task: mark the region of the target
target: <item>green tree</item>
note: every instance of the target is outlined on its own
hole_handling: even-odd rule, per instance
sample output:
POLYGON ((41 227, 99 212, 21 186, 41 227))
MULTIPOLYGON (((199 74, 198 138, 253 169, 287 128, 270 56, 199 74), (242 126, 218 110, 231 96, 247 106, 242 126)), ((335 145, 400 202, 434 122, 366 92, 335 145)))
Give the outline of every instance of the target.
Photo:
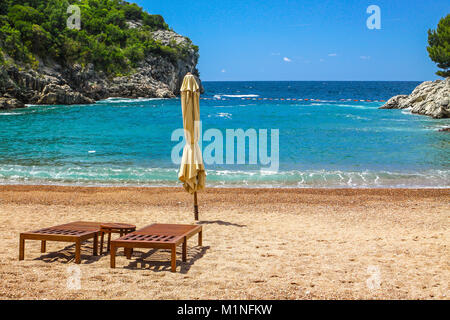
POLYGON ((144 46, 141 44, 136 43, 126 48, 124 53, 127 58, 131 61, 133 67, 136 67, 138 63, 144 59, 145 57, 144 46))
POLYGON ((126 18, 132 20, 139 20, 142 18, 143 10, 138 5, 133 3, 134 4, 128 4, 123 6, 124 13, 126 18))
POLYGON ((26 60, 28 52, 24 46, 21 40, 21 36, 20 32, 6 25, 0 28, 0 33, 3 46, 7 54, 17 60, 22 61, 26 60))
POLYGON ((42 22, 43 18, 42 14, 37 10, 34 8, 27 6, 18 5, 14 5, 14 6, 10 8, 8 13, 8 17, 13 24, 15 24, 18 22, 27 22, 33 24, 39 24, 42 22))
POLYGON ((151 15, 147 13, 144 12, 143 17, 143 21, 144 25, 148 26, 153 30, 164 29, 168 29, 168 26, 161 15, 151 15))
POLYGON ((50 44, 49 37, 50 39, 50 34, 44 30, 41 26, 34 24, 31 29, 32 35, 31 41, 32 45, 33 52, 42 52, 46 50, 47 46, 51 45, 50 44))
POLYGON ((115 25, 111 24, 107 25, 106 24, 105 31, 106 35, 107 33, 107 38, 106 42, 110 45, 115 44, 121 44, 125 43, 126 38, 126 34, 123 32, 121 28, 115 25))
POLYGON ((104 21, 108 24, 113 24, 123 29, 125 28, 126 24, 126 20, 124 12, 116 9, 112 9, 108 14, 105 20, 107 21, 104 21))
POLYGON ((450 13, 446 17, 442 18, 439 22, 436 30, 428 30, 428 41, 429 45, 427 48, 430 57, 437 65, 441 70, 437 71, 436 74, 442 77, 449 77, 450 75, 450 13))
POLYGON ((0 1, 0 15, 6 15, 8 12, 8 6, 9 4, 7 0, 4 0, 0 1))

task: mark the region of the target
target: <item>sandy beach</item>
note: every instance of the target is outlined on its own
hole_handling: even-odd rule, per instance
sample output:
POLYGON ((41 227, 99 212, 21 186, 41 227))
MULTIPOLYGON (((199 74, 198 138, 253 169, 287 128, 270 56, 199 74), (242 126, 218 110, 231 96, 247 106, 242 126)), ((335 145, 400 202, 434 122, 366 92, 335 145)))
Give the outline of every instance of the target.
POLYGON ((130 261, 119 251, 116 269, 109 269, 109 255, 92 257, 92 242, 86 242, 83 247, 81 269, 81 290, 68 290, 67 282, 74 264, 74 246, 53 242, 47 243, 47 253, 40 254, 40 241, 27 241, 25 260, 18 262, 19 233, 78 220, 108 222, 123 222, 136 224, 138 228, 154 223, 193 223, 192 198, 180 188, 94 188, 39 186, 0 186, 0 236, 2 243, 0 250, 0 299, 389 299, 448 299, 450 278, 449 226, 450 222, 450 189, 210 189, 200 195, 200 223, 204 229, 204 247, 198 247, 194 237, 188 244, 188 262, 182 263, 179 254, 177 273, 170 273, 170 253, 164 250, 154 251, 137 250, 130 261))

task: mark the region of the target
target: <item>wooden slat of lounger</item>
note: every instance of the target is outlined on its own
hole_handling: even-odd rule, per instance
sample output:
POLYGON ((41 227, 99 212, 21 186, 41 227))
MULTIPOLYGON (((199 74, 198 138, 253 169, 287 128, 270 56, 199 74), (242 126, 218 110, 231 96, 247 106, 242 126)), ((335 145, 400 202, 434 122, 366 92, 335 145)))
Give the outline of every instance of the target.
POLYGON ((100 230, 100 223, 93 225, 89 226, 85 225, 79 225, 76 223, 71 223, 67 224, 49 227, 42 229, 26 232, 23 233, 26 234, 37 234, 35 233, 44 234, 58 234, 56 233, 65 234, 69 234, 71 233, 75 234, 77 233, 81 234, 86 233, 99 232, 100 230))
POLYGON ((87 231, 81 230, 76 230, 53 228, 46 228, 44 229, 22 233, 21 234, 25 239, 32 240, 44 240, 53 241, 70 242, 74 242, 78 239, 81 241, 94 237, 96 235, 96 231, 92 231, 88 230, 87 231))
POLYGON ((91 222, 79 221, 52 227, 50 228, 65 228, 81 230, 90 230, 99 232, 101 227, 102 223, 98 222, 91 222))
POLYGON ((198 233, 198 245, 202 246, 202 226, 194 225, 180 225, 158 224, 154 224, 128 234, 116 240, 111 241, 111 261, 110 259, 111 268, 115 268, 116 253, 117 249, 121 247, 125 248, 125 252, 128 259, 130 259, 132 250, 136 248, 146 248, 167 249, 171 249, 171 268, 172 272, 176 272, 176 248, 181 242, 183 245, 182 261, 186 261, 187 253, 187 240, 194 235, 198 233))
POLYGON ((28 232, 24 232, 24 234, 42 234, 42 235, 46 234, 50 235, 54 234, 67 235, 80 235, 89 234, 93 232, 99 232, 101 223, 97 222, 91 222, 78 221, 70 223, 54 226, 28 232))
POLYGON ((198 233, 202 226, 184 225, 174 225, 154 224, 128 234, 118 239, 113 241, 118 245, 121 243, 125 243, 129 244, 133 243, 150 244, 177 244, 181 242, 185 237, 189 237, 193 234, 198 233))
POLYGON ((92 238, 94 239, 93 251, 93 255, 97 255, 97 237, 101 223, 95 222, 89 222, 78 221, 70 223, 46 228, 28 232, 20 233, 19 261, 24 259, 25 240, 41 240, 41 253, 45 252, 46 241, 69 242, 74 242, 76 246, 76 250, 75 259, 76 263, 81 263, 80 248, 82 242, 92 238))
POLYGON ((175 235, 155 234, 129 234, 117 240, 124 241, 138 241, 155 242, 159 242, 172 243, 173 241, 176 237, 175 235))
POLYGON ((37 234, 54 235, 65 235, 76 236, 85 234, 90 233, 92 233, 92 231, 86 231, 74 229, 68 229, 50 228, 45 228, 47 229, 43 229, 32 232, 33 233, 37 234))

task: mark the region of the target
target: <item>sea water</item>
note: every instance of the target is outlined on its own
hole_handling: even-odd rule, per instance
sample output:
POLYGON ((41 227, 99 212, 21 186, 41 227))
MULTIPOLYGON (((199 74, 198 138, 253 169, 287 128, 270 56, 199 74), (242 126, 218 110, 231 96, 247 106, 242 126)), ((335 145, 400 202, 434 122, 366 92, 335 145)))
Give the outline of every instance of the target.
MULTIPOLYGON (((206 166, 208 186, 221 187, 407 187, 450 187, 450 134, 438 130, 450 125, 450 119, 439 120, 412 114, 407 110, 379 110, 384 101, 397 94, 409 94, 419 82, 318 82, 203 82, 205 92, 202 96, 201 107, 202 130, 217 129, 225 135, 226 129, 267 129, 279 131, 279 171, 265 171, 262 164, 210 164, 206 166)), ((178 165, 172 161, 171 152, 180 141, 171 141, 172 132, 182 127, 180 99, 132 99, 115 98, 100 101, 93 105, 57 106, 31 106, 25 109, 0 111, 0 184, 40 184, 106 186, 179 186, 177 179, 178 165)), ((203 141, 202 149, 211 142, 203 141)))

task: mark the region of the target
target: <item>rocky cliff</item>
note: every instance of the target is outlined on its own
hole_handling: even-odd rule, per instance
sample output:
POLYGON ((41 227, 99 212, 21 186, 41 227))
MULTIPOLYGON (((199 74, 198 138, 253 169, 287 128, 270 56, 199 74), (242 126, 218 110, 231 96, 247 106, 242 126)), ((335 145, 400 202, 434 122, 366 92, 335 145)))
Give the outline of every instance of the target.
POLYGON ((416 87, 410 95, 400 95, 392 98, 380 109, 410 109, 412 113, 430 116, 434 118, 450 118, 450 77, 445 80, 439 80, 432 82, 431 81, 425 82, 416 87))
POLYGON ((178 94, 183 77, 187 72, 191 72, 198 77, 199 73, 196 67, 198 60, 198 53, 193 47, 189 39, 169 30, 159 30, 152 33, 153 39, 166 46, 175 45, 180 45, 187 48, 185 54, 176 59, 166 56, 152 53, 147 55, 132 72, 127 75, 118 77, 107 76, 104 72, 95 70, 93 63, 83 67, 78 64, 67 66, 62 66, 55 62, 40 59, 39 67, 35 70, 31 69, 22 69, 16 65, 0 66, 0 109, 23 107, 23 104, 62 104, 66 105, 79 104, 89 104, 102 99, 113 97, 137 98, 142 97, 171 98, 178 94))

